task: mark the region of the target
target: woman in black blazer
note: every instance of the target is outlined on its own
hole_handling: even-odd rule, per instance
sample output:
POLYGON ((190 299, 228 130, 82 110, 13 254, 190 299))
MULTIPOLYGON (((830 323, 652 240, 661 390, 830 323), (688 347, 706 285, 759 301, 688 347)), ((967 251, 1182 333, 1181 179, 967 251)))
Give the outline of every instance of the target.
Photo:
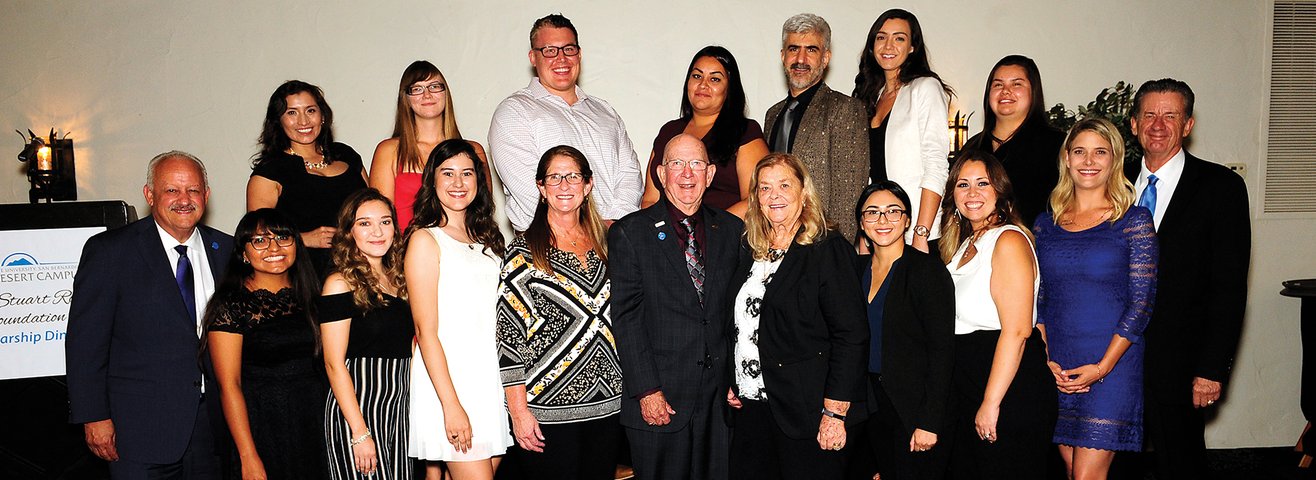
POLYGON ((840 235, 826 228, 818 196, 802 162, 792 155, 772 154, 757 162, 751 183, 757 193, 749 198, 745 237, 737 277, 745 280, 732 304, 735 330, 732 348, 734 388, 728 395, 728 403, 736 409, 730 463, 733 478, 776 479, 812 478, 817 479, 840 478, 844 464, 841 450, 846 444, 846 426, 865 417, 863 377, 868 335, 857 277, 846 274, 853 265, 853 246, 840 235))
MULTIPOLYGON (((863 235, 859 238, 873 254, 857 257, 857 273, 865 295, 870 335, 867 402, 870 416, 863 429, 883 479, 941 479, 945 474, 949 449, 940 441, 945 433, 953 362, 954 323, 954 286, 948 271, 938 258, 905 244, 902 240, 911 223, 908 194, 897 183, 883 180, 864 188, 855 210, 856 221, 863 235)), ((865 478, 874 476, 871 466, 862 474, 865 478)), ((867 452, 855 452, 858 460, 867 452)))

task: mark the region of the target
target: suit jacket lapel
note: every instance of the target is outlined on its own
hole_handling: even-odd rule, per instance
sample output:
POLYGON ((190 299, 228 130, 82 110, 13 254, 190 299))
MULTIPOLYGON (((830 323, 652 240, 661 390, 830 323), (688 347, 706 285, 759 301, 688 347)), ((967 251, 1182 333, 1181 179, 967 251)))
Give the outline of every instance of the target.
POLYGON ((783 291, 789 291, 801 277, 800 271, 804 266, 803 257, 808 247, 793 242, 776 271, 772 276, 772 280, 765 289, 764 298, 787 298, 777 293, 783 291))
POLYGON ((668 260, 674 272, 679 272, 681 277, 687 279, 684 283, 686 289, 693 297, 696 293, 693 284, 689 279, 689 275, 684 256, 684 247, 670 219, 667 211, 668 205, 667 201, 663 199, 645 211, 652 221, 653 234, 657 245, 658 254, 668 260))
MULTIPOLYGON (((792 153, 800 151, 800 145, 806 145, 805 151, 808 151, 807 145, 820 144, 821 139, 814 139, 814 132, 819 130, 818 126, 823 125, 830 109, 827 100, 830 96, 830 88, 825 83, 819 86, 800 120, 793 143, 792 153)), ((816 171, 813 175, 820 175, 816 171)))
POLYGON ((1164 231, 1167 226, 1173 228, 1180 218, 1184 216, 1189 208, 1189 199, 1194 197, 1196 189, 1200 187, 1199 177, 1201 172, 1199 164, 1200 160, 1185 152, 1185 163, 1179 180, 1164 214, 1158 231, 1164 231))
MULTIPOLYGON (((179 290, 174 276, 168 273, 175 268, 169 264, 168 257, 159 236, 154 220, 149 217, 145 221, 144 229, 138 231, 139 237, 137 243, 139 255, 149 278, 157 279, 161 284, 163 290, 168 285, 168 291, 174 294, 165 296, 176 311, 176 318, 183 319, 188 318, 186 305, 179 290)), ((188 328, 195 329, 195 324, 188 323, 188 328)), ((152 288, 149 286, 139 286, 143 288, 152 288)))
POLYGON ((222 246, 218 239, 214 237, 213 233, 198 225, 203 242, 210 273, 216 285, 218 284, 220 275, 225 266, 221 260, 222 254, 221 250, 222 246))

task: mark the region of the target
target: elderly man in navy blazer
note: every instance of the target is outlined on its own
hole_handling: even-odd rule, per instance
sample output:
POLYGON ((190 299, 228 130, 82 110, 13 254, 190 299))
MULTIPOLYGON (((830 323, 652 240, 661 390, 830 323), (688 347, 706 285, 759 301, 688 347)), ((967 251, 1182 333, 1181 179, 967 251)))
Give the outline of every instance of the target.
POLYGON ((683 133, 670 140, 658 170, 664 194, 663 201, 624 217, 611 227, 609 234, 614 329, 624 380, 621 420, 630 441, 636 476, 641 479, 722 479, 728 477, 729 434, 724 411, 729 380, 729 288, 737 263, 737 247, 744 225, 738 218, 722 210, 702 205, 702 196, 714 177, 716 166, 710 164, 701 139, 683 133))
POLYGON ((67 378, 70 402, 70 422, 83 424, 87 445, 97 456, 110 462, 111 476, 116 479, 174 478, 183 479, 219 477, 215 434, 225 431, 218 407, 216 384, 206 381, 199 355, 200 317, 233 248, 231 236, 199 224, 210 194, 202 161, 189 154, 173 150, 151 159, 143 193, 152 215, 121 228, 95 235, 86 243, 75 279, 66 342, 67 378))

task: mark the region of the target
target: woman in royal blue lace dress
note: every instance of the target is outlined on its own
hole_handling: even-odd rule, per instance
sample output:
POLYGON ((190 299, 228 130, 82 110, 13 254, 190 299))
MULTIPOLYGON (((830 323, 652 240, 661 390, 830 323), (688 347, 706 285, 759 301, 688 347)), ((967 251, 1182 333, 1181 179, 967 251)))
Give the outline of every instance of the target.
POLYGON ((1071 478, 1105 478, 1116 451, 1138 451, 1142 450, 1143 382, 1143 347, 1141 339, 1152 309, 1158 252, 1151 212, 1134 204, 1133 185, 1122 175, 1124 150, 1121 137, 1115 125, 1103 119, 1084 119, 1071 129, 1062 148, 1059 182, 1050 199, 1052 212, 1039 215, 1035 227, 1041 287, 1038 299, 1038 323, 1048 343, 1049 364, 1059 391, 1059 413, 1053 441, 1057 443, 1071 478))

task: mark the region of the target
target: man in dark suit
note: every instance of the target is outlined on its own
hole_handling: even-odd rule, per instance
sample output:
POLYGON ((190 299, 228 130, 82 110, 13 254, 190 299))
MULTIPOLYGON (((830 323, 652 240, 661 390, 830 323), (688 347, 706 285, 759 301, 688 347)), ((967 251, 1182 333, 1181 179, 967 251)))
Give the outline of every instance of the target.
POLYGON ((775 153, 791 153, 801 159, 809 170, 822 203, 827 221, 834 223, 845 236, 852 239, 857 232, 852 210, 857 202, 859 192, 868 184, 869 172, 868 116, 862 102, 830 89, 823 80, 831 55, 831 33, 829 24, 819 16, 805 13, 791 17, 783 24, 781 58, 788 82, 789 97, 768 108, 764 121, 770 150, 775 153))
POLYGON ((716 166, 710 164, 701 139, 684 133, 672 139, 665 148, 664 163, 657 166, 665 199, 645 209, 625 216, 610 228, 609 243, 613 322, 624 381, 621 420, 630 441, 636 476, 642 479, 722 479, 728 476, 729 430, 725 422, 729 322, 726 309, 737 260, 737 246, 744 224, 728 212, 702 205, 702 196, 714 177, 716 166))
POLYGON ((1219 400, 1231 369, 1244 316, 1250 255, 1250 216, 1245 181, 1225 167, 1196 158, 1181 147, 1194 125, 1193 112, 1194 94, 1187 84, 1172 78, 1145 82, 1135 95, 1131 124, 1144 150, 1143 162, 1126 165, 1126 176, 1134 182, 1139 204, 1152 210, 1160 246, 1155 306, 1144 337, 1147 343, 1145 363, 1145 423, 1150 443, 1155 449, 1158 478, 1204 478, 1204 412, 1219 400))
POLYGON ((75 279, 66 342, 67 378, 70 401, 70 422, 83 424, 87 445, 97 456, 110 462, 111 476, 116 479, 175 478, 218 478, 219 470, 213 433, 224 431, 214 382, 206 382, 198 355, 201 315, 233 247, 231 236, 199 224, 210 194, 202 162, 188 153, 171 151, 151 159, 143 192, 152 216, 115 230, 100 233, 87 241, 75 279))

